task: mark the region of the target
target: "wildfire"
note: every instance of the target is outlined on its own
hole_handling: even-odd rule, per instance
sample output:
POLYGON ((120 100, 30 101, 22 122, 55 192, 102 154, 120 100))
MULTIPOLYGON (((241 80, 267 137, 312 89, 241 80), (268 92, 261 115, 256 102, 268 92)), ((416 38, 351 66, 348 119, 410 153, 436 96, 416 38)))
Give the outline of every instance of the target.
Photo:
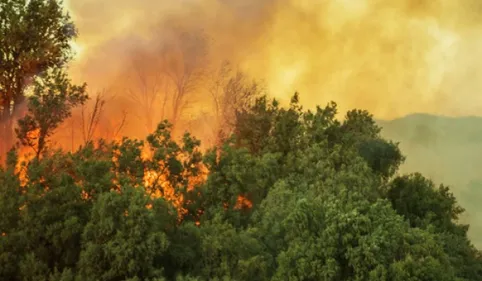
POLYGON ((21 185, 24 186, 26 185, 28 181, 27 174, 27 170, 26 166, 28 162, 32 160, 34 156, 33 155, 27 148, 19 148, 18 151, 18 161, 15 168, 15 172, 18 174, 20 181, 21 185))
MULTIPOLYGON (((148 164, 149 168, 145 168, 142 180, 142 184, 148 194, 154 198, 158 198, 162 197, 176 207, 180 221, 187 213, 186 205, 191 203, 184 198, 183 190, 186 192, 193 192, 196 188, 206 182, 209 172, 207 168, 201 163, 198 164, 197 173, 191 175, 187 168, 181 175, 181 182, 172 179, 169 174, 164 163, 160 162, 153 166, 148 164)), ((35 155, 31 147, 24 146, 18 148, 18 162, 16 168, 16 172, 19 176, 22 186, 28 185, 27 166, 35 155)), ((236 210, 252 208, 252 202, 244 195, 239 195, 233 208, 236 210)), ((149 146, 143 146, 141 152, 141 157, 143 164, 152 161, 152 152, 149 146)), ((34 140, 38 138, 38 130, 29 134, 29 139, 34 140)), ((90 194, 82 189, 81 195, 84 200, 90 199, 90 194)), ((113 181, 113 186, 119 188, 118 180, 120 175, 115 175, 113 181)), ((115 152, 111 160, 114 164, 117 163, 119 155, 115 152)), ((122 140, 118 136, 114 141, 121 144, 122 140)), ((183 155, 179 155, 181 163, 186 160, 183 155)), ((146 208, 151 209, 153 204, 147 204, 146 208)), ((81 181, 77 181, 80 187, 83 185, 81 181)), ((77 177, 73 173, 72 177, 77 177)), ((124 215, 128 215, 127 211, 124 215)), ((199 221, 195 224, 199 225, 199 221)))
POLYGON ((40 134, 40 130, 38 129, 31 131, 27 133, 27 138, 34 141, 38 139, 40 134))
MULTIPOLYGON (((157 171, 149 170, 145 170, 144 175, 144 186, 149 194, 154 198, 158 198, 162 197, 171 202, 177 209, 179 213, 179 217, 181 218, 188 212, 183 206, 185 202, 185 199, 182 193, 176 191, 177 188, 184 188, 184 186, 178 186, 174 187, 168 180, 169 175, 166 171, 164 174, 157 171)), ((188 192, 192 191, 198 186, 204 182, 207 178, 208 173, 206 169, 202 165, 201 172, 196 176, 190 176, 186 175, 188 182, 186 188, 188 192)))
POLYGON ((252 208, 252 202, 248 199, 246 197, 239 195, 241 196, 238 196, 236 204, 234 208, 235 209, 248 209, 252 208))
POLYGON ((147 170, 144 177, 144 185, 152 195, 154 198, 164 197, 166 200, 175 202, 180 203, 179 198, 176 198, 176 193, 174 189, 170 184, 167 179, 168 174, 161 174, 155 171, 147 170))
MULTIPOLYGON (((185 199, 183 193, 179 192, 184 188, 189 192, 194 191, 197 187, 202 185, 207 179, 209 172, 205 166, 201 164, 200 171, 197 175, 184 175, 187 181, 176 185, 169 180, 169 173, 146 169, 144 175, 142 183, 147 193, 154 198, 164 198, 174 206, 178 212, 178 220, 181 221, 188 211, 185 206, 191 203, 185 199)), ((28 179, 26 175, 28 162, 32 160, 32 154, 25 149, 21 149, 19 155, 19 162, 17 165, 17 173, 20 178, 22 187, 28 185, 28 179)), ((252 202, 244 195, 239 195, 235 204, 233 207, 234 210, 244 210, 253 208, 252 202)), ((86 191, 82 190, 81 197, 85 200, 89 199, 90 195, 86 191)), ((148 203, 145 208, 152 209, 153 205, 148 203)), ((127 210, 123 212, 124 217, 129 215, 127 210)), ((114 178, 113 186, 118 186, 114 178)), ((199 226, 201 222, 197 221, 194 223, 199 226)), ((80 181, 78 186, 82 186, 82 182, 80 181)), ((5 236, 6 232, 0 235, 5 236)), ((226 209, 228 207, 225 203, 226 209)))

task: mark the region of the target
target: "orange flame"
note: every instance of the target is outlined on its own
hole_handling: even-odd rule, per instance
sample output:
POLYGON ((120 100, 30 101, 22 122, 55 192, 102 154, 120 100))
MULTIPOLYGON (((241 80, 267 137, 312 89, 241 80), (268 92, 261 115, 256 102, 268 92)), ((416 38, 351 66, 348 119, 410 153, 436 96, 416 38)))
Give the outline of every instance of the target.
POLYGON ((237 199, 236 205, 235 205, 234 209, 248 209, 252 208, 252 202, 248 199, 245 197, 241 195, 239 195, 237 199))

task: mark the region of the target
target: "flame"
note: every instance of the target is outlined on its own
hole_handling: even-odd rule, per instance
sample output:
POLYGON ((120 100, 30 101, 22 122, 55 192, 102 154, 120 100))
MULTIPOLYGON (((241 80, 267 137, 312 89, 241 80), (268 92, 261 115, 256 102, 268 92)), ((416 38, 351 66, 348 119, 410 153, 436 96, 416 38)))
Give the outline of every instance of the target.
MULTIPOLYGON (((144 186, 149 194, 154 198, 163 198, 172 203, 178 210, 179 218, 182 218, 188 211, 183 207, 185 203, 190 203, 184 201, 184 196, 180 193, 175 191, 177 187, 172 186, 168 179, 169 175, 167 171, 163 174, 156 171, 146 169, 144 173, 144 186)), ((188 178, 188 182, 187 191, 193 191, 199 186, 206 181, 208 174, 207 169, 203 166, 201 166, 201 170, 199 174, 195 176, 183 175, 188 178)))
POLYGON ((91 195, 89 194, 84 190, 82 190, 81 193, 81 197, 83 200, 87 200, 91 198, 91 195))
MULTIPOLYGON (((146 170, 144 178, 144 186, 146 187, 146 191, 154 198, 161 198, 161 197, 170 202, 175 206, 178 211, 178 218, 181 219, 188 212, 183 206, 184 197, 180 194, 176 193, 175 188, 171 185, 167 179, 167 174, 161 174, 156 171, 146 170)), ((147 208, 152 208, 152 205, 148 205, 147 208)))
POLYGON ((36 130, 30 131, 28 132, 26 137, 29 139, 34 140, 34 141, 38 140, 38 139, 40 135, 40 129, 34 129, 36 130))
MULTIPOLYGON (((162 173, 156 170, 151 170, 146 168, 144 172, 143 183, 147 193, 154 198, 163 198, 174 205, 178 212, 178 218, 181 222, 183 218, 187 213, 186 204, 190 204, 190 202, 186 202, 183 194, 175 191, 181 186, 173 186, 169 179, 169 172, 162 173)), ((187 184, 187 191, 192 192, 198 187, 205 183, 209 174, 207 167, 201 164, 197 175, 190 175, 184 172, 183 177, 188 179, 187 184)), ((32 159, 32 154, 27 152, 26 148, 22 148, 17 166, 17 172, 21 180, 21 185, 25 187, 28 183, 27 172, 28 164, 32 159)), ((252 208, 252 203, 246 196, 239 195, 233 210, 248 209, 252 208)), ((84 200, 91 199, 91 194, 82 189, 80 197, 84 200)), ((143 161, 151 160, 149 151, 144 148, 142 156, 143 161)), ((113 190, 119 190, 119 184, 116 178, 119 178, 114 176, 113 183, 113 190)), ((76 179, 78 186, 82 188, 82 180, 76 179)), ((118 160, 115 154, 111 160, 115 163, 118 160)), ((153 204, 147 204, 145 207, 152 210, 153 204)), ((44 187, 45 192, 49 191, 48 185, 44 187)), ((128 216, 127 209, 122 215, 128 216)), ((39 182, 44 183, 45 179, 41 178, 39 182)), ((196 221, 195 224, 199 226, 201 221, 196 221)), ((197 212, 202 216, 202 209, 197 212)), ((72 164, 72 160, 67 160, 68 163, 72 164)), ((70 175, 75 178, 75 173, 70 175)))
POLYGON ((234 209, 251 209, 252 207, 252 202, 248 199, 245 197, 241 195, 239 195, 237 199, 236 205, 235 205, 234 209))
POLYGON ((167 179, 168 174, 162 174, 155 171, 150 170, 146 170, 144 178, 144 186, 148 189, 155 189, 153 190, 149 190, 154 197, 164 197, 166 200, 175 202, 180 203, 180 200, 176 196, 175 190, 170 184, 167 179))
MULTIPOLYGON (((21 185, 24 186, 28 183, 27 170, 27 166, 30 161, 35 157, 33 148, 26 146, 21 146, 17 148, 18 161, 16 165, 15 170, 19 177, 21 185)), ((40 131, 39 129, 27 132, 27 138, 33 140, 33 144, 38 139, 40 131)))

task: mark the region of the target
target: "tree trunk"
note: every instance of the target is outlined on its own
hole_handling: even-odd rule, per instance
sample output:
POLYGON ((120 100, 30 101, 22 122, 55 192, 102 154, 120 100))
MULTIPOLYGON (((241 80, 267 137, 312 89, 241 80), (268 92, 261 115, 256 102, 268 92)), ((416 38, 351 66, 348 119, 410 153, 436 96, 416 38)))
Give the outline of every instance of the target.
MULTIPOLYGON (((3 138, 5 129, 4 123, 0 119, 0 167, 4 163, 6 158, 4 153, 5 149, 5 146, 3 138)), ((0 114, 4 113, 0 111, 0 114)))
POLYGON ((13 144, 13 122, 11 113, 10 104, 11 104, 9 100, 4 101, 0 118, 1 129, 0 134, 0 143, 2 144, 0 154, 1 152, 1 159, 3 163, 5 161, 7 152, 12 148, 13 144))

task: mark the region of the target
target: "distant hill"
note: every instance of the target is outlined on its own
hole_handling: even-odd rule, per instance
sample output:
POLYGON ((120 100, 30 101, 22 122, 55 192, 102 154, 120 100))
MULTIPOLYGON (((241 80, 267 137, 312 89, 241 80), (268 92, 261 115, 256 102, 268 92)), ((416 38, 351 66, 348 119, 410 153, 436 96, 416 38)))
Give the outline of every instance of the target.
POLYGON ((431 178, 437 183, 443 183, 450 186, 458 200, 467 211, 467 216, 463 219, 471 224, 470 235, 475 244, 482 249, 482 220, 476 218, 482 215, 482 170, 482 117, 450 117, 425 114, 414 114, 392 120, 376 120, 383 129, 382 134, 387 138, 400 143, 400 147, 407 158, 405 163, 401 169, 401 173, 406 173, 418 171, 431 178))
POLYGON ((461 142, 468 143, 482 143, 482 117, 449 117, 424 114, 413 114, 404 117, 388 121, 384 120, 377 120, 378 124, 383 127, 386 134, 395 137, 405 138, 410 135, 410 141, 422 144, 429 144, 439 138, 444 138, 444 142, 457 143, 461 142))

